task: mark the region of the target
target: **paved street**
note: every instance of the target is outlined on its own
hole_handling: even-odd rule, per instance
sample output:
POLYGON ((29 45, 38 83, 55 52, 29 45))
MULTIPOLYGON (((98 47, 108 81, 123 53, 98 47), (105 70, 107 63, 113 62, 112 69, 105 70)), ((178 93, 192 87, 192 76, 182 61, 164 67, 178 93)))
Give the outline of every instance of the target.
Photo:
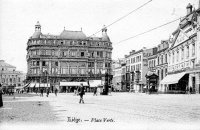
MULTIPOLYGON (((40 124, 45 124, 52 125, 52 121, 57 127, 66 126, 75 127, 79 127, 92 126, 96 128, 97 126, 109 128, 132 128, 130 127, 145 129, 149 128, 155 129, 159 129, 163 128, 167 129, 171 128, 178 129, 200 129, 199 125, 200 123, 200 105, 199 98, 200 100, 200 95, 163 95, 165 94, 154 95, 131 93, 113 93, 109 96, 94 96, 90 93, 88 93, 84 96, 85 104, 79 104, 79 97, 75 96, 71 93, 63 94, 58 94, 57 98, 53 93, 49 97, 45 97, 33 96, 24 98, 22 97, 16 97, 16 99, 12 99, 5 101, 3 110, 1 107, 0 112, 12 111, 15 108, 6 108, 8 107, 7 103, 14 102, 12 103, 19 102, 23 103, 31 102, 37 104, 34 106, 38 106, 39 101, 42 105, 34 111, 41 111, 40 115, 32 110, 29 111, 32 113, 33 118, 29 115, 30 119, 22 117, 30 124, 37 123, 39 128, 40 124), (39 120, 36 119, 37 115, 39 120)), ((6 128, 9 126, 4 122, 19 124, 19 123, 26 124, 19 116, 18 119, 14 119, 10 120, 6 119, 2 123, 2 128, 6 128)), ((19 108, 19 105, 15 106, 19 108)), ((27 107, 24 104, 23 107, 27 107)), ((33 107, 34 105, 30 106, 33 107)))

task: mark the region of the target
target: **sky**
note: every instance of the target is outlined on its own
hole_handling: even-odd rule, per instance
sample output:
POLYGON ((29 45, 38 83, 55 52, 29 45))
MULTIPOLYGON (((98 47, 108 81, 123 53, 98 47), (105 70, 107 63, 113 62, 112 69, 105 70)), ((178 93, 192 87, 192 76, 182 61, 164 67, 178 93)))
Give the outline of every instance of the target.
MULTIPOLYGON (((142 5, 150 0, 0 0, 0 60, 4 60, 8 63, 17 67, 17 70, 27 72, 26 50, 28 38, 34 33, 34 27, 37 21, 39 21, 41 25, 42 34, 52 34, 59 35, 64 29, 78 31, 82 29, 86 36, 90 36, 101 29, 104 25, 108 25, 142 5)), ((199 0, 152 0, 150 3, 109 27, 107 33, 113 45, 112 58, 115 60, 119 58, 122 58, 132 50, 138 50, 144 47, 149 48, 156 47, 163 40, 168 39, 172 32, 178 28, 179 21, 173 23, 161 28, 121 43, 118 43, 125 39, 143 32, 178 18, 186 15, 186 7, 190 2, 197 10, 198 6, 199 0)), ((96 36, 101 36, 101 32, 95 35, 96 36)))

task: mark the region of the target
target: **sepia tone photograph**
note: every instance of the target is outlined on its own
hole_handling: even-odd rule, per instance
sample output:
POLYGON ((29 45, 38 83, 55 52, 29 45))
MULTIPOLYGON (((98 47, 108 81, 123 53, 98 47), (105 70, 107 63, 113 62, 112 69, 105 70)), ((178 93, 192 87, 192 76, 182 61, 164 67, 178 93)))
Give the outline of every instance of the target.
POLYGON ((200 130, 200 0, 0 0, 0 130, 81 130, 189 130, 200 130))

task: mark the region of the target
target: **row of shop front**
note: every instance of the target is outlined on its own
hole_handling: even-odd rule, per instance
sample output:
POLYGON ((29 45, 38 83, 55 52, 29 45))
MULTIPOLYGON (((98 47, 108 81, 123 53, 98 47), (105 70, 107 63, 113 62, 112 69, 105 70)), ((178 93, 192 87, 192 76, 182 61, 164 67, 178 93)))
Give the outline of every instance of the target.
POLYGON ((103 84, 102 80, 89 80, 89 82, 60 82, 55 84, 45 83, 38 83, 32 82, 26 85, 25 88, 29 89, 30 92, 34 92, 39 90, 42 89, 44 90, 44 92, 48 89, 53 92, 54 91, 57 89, 60 92, 74 92, 74 90, 78 89, 78 88, 81 84, 85 87, 87 92, 94 91, 92 90, 98 87, 103 89, 103 84))
POLYGON ((135 81, 129 82, 130 88, 130 92, 149 92, 168 93, 200 93, 200 69, 196 69, 191 71, 190 70, 169 74, 160 81, 158 75, 155 73, 149 74, 151 75, 146 75, 146 83, 138 82, 133 82, 135 81))
POLYGON ((167 75, 160 83, 159 90, 160 92, 175 93, 200 93, 200 70, 197 70, 193 71, 188 71, 177 73, 167 75))
POLYGON ((188 71, 171 74, 169 74, 165 77, 159 82, 157 77, 155 76, 151 77, 151 75, 147 81, 147 87, 154 89, 154 88, 157 89, 158 92, 163 93, 200 93, 200 70, 196 71, 188 71), (149 83, 148 81, 149 79, 149 83))

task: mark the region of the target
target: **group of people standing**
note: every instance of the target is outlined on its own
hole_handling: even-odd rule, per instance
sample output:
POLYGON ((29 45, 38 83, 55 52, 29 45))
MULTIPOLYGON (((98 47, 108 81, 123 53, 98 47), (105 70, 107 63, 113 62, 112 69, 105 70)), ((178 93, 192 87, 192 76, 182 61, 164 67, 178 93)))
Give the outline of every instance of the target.
POLYGON ((188 94, 192 94, 193 92, 193 91, 192 87, 186 87, 186 93, 188 94))
MULTIPOLYGON (((44 89, 40 89, 40 96, 43 97, 44 91, 44 89)), ((46 91, 46 95, 48 98, 50 91, 49 87, 46 91)), ((54 92, 55 94, 56 97, 57 95, 58 91, 57 87, 54 92)))

